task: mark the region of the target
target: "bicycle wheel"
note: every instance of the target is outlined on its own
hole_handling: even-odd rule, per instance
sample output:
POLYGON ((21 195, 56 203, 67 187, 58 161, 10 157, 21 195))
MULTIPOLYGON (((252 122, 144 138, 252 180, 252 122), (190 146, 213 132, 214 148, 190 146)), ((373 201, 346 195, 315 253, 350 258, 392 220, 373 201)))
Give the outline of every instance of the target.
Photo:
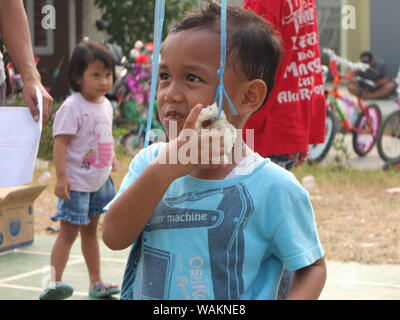
POLYGON ((400 158, 400 110, 396 110, 395 112, 391 113, 388 117, 384 122, 379 133, 377 141, 377 147, 379 155, 384 161, 392 162, 400 158))
POLYGON ((360 113, 357 118, 352 132, 353 136, 353 148, 356 154, 362 157, 368 154, 376 143, 381 123, 381 111, 377 105, 370 105, 366 108, 368 109, 369 120, 364 113, 360 113))
POLYGON ((326 130, 325 141, 324 143, 311 145, 309 147, 309 158, 310 156, 309 162, 321 162, 326 156, 329 151, 334 139, 335 135, 337 131, 337 124, 336 117, 333 111, 328 109, 326 117, 326 130))

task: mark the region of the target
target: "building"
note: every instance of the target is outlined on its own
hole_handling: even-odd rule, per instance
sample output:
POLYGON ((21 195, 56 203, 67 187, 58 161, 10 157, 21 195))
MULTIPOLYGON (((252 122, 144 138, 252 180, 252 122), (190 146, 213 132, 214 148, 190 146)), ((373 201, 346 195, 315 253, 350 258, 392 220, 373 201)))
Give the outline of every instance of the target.
MULTIPOLYGON (((386 63, 389 75, 394 77, 399 69, 400 65, 400 31, 400 20, 398 16, 400 12, 400 0, 316 0, 318 11, 320 38, 321 47, 331 48, 344 57, 353 61, 358 61, 360 52, 368 50, 372 51, 376 57, 383 59, 386 63)), ((243 0, 230 0, 229 3, 233 4, 242 5, 243 0)))
MULTIPOLYGON (((376 56, 385 60, 390 75, 395 77, 400 63, 400 32, 400 21, 397 16, 400 11, 400 0, 317 0, 321 47, 329 47, 352 61, 357 61, 360 53, 366 50, 372 51, 376 56)), ((52 95, 57 98, 61 98, 69 94, 69 87, 67 79, 68 62, 71 53, 76 44, 86 36, 96 41, 104 42, 107 38, 107 34, 96 30, 95 21, 101 17, 101 12, 95 5, 93 0, 24 0, 30 26, 34 52, 40 59, 38 67, 45 85, 51 88, 52 95), (52 5, 55 10, 55 29, 43 29, 42 22, 47 13, 42 11, 45 5, 52 5)), ((242 5, 244 0, 229 0, 228 4, 242 5)))
POLYGON ((54 98, 62 98, 69 94, 68 73, 68 62, 71 54, 76 44, 86 36, 97 41, 104 41, 106 36, 102 33, 97 31, 95 25, 95 21, 101 17, 101 13, 94 4, 94 0, 24 0, 25 7, 29 22, 33 48, 35 55, 39 57, 38 69, 41 74, 44 85, 51 88, 51 93, 54 98), (44 10, 46 5, 51 5, 54 9, 55 28, 44 29, 42 23, 51 12, 44 10))
MULTIPOLYGON (((400 12, 400 0, 342 0, 342 9, 349 5, 348 9, 354 8, 355 21, 354 28, 345 29, 342 25, 341 32, 342 36, 341 43, 341 54, 353 60, 357 60, 361 51, 369 50, 373 52, 375 56, 384 60, 388 68, 388 72, 393 78, 399 69, 400 61, 400 35, 398 31, 400 28, 400 22, 398 15, 400 12)), ((342 15, 346 14, 343 10, 342 15)))

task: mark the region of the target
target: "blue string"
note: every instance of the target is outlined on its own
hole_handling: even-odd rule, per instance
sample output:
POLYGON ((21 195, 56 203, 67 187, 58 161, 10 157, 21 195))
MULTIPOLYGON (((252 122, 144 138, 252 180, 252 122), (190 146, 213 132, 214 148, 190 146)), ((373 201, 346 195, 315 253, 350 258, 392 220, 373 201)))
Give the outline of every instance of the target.
POLYGON ((227 37, 227 0, 221 0, 221 27, 220 34, 221 32, 220 39, 221 44, 220 59, 220 68, 217 72, 219 77, 219 86, 216 93, 215 100, 218 104, 218 114, 214 122, 220 117, 222 111, 224 96, 228 103, 230 110, 232 114, 237 115, 236 109, 224 87, 224 75, 226 63, 227 37))
POLYGON ((148 116, 146 130, 146 134, 145 138, 144 147, 147 147, 149 144, 153 113, 154 111, 154 105, 156 93, 157 84, 158 76, 158 71, 160 55, 162 35, 164 21, 165 9, 165 0, 157 0, 155 8, 154 35, 154 42, 153 61, 152 72, 151 87, 149 104, 148 111, 148 116))
MULTIPOLYGON (((154 33, 154 46, 153 61, 151 85, 150 100, 148 110, 148 115, 144 147, 149 146, 150 135, 154 105, 158 76, 158 70, 160 55, 161 43, 165 11, 165 0, 157 0, 155 10, 154 33)), ((216 121, 221 115, 224 97, 225 97, 227 101, 232 114, 237 115, 236 109, 224 87, 224 74, 226 62, 227 27, 227 0, 221 0, 221 34, 220 39, 221 43, 220 62, 220 68, 217 72, 219 77, 219 85, 216 92, 215 100, 218 104, 219 109, 217 117, 214 121, 216 121)))

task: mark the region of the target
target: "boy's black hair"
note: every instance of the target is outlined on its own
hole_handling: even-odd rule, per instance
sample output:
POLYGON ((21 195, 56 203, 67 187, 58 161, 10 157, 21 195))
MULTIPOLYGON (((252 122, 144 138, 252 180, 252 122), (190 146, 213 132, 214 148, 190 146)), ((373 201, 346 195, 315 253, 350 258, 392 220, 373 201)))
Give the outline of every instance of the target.
POLYGON ((72 55, 69 66, 69 82, 72 89, 76 92, 80 92, 80 86, 77 81, 81 77, 87 69, 89 64, 97 60, 101 61, 107 69, 112 70, 113 78, 113 84, 116 80, 115 69, 115 61, 110 51, 104 46, 98 43, 90 41, 81 41, 75 48, 72 55))
MULTIPOLYGON (((236 68, 240 68, 244 73, 248 80, 261 79, 265 82, 268 88, 268 93, 262 105, 264 104, 273 88, 275 76, 277 70, 283 53, 283 51, 280 39, 274 34, 274 30, 270 24, 264 19, 252 11, 235 6, 228 6, 227 13, 227 63, 236 68)), ((170 33, 178 33, 178 32, 192 29, 197 30, 207 30, 219 34, 220 28, 221 6, 211 1, 202 1, 202 8, 198 11, 191 13, 173 27, 170 33)))

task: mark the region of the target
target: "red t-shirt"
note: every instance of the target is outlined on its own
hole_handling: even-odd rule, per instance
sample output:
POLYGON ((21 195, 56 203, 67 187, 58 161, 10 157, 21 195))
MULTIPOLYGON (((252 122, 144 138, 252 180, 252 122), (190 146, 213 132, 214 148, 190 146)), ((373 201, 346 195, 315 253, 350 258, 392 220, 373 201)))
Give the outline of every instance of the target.
POLYGON ((321 64, 317 23, 317 12, 315 0, 245 0, 244 7, 255 12, 269 21, 281 36, 284 48, 284 56, 277 72, 274 87, 265 105, 255 114, 249 118, 244 129, 251 129, 255 129, 254 150, 263 156, 302 152, 307 151, 309 144, 323 143, 325 135, 325 123, 326 111, 323 79, 321 69, 321 64))

